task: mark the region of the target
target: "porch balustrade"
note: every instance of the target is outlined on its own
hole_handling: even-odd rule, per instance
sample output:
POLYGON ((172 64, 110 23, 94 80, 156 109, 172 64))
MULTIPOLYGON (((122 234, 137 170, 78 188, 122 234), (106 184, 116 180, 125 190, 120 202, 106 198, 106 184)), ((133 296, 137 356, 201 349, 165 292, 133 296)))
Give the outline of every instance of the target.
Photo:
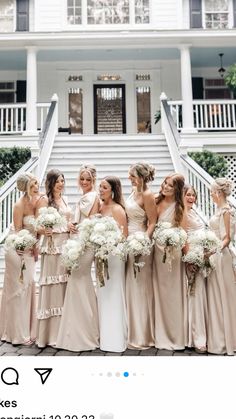
MULTIPOLYGON (((22 134, 26 129, 26 103, 20 103, 16 104, 0 104, 0 134, 22 134)), ((39 131, 41 131, 43 127, 50 105, 50 103, 37 103, 37 126, 39 131)))
MULTIPOLYGON (((193 105, 194 127, 196 129, 199 131, 203 131, 236 130, 236 100, 193 100, 193 105)), ((178 130, 182 130, 182 101, 168 101, 168 102, 172 116, 176 124, 178 130)))

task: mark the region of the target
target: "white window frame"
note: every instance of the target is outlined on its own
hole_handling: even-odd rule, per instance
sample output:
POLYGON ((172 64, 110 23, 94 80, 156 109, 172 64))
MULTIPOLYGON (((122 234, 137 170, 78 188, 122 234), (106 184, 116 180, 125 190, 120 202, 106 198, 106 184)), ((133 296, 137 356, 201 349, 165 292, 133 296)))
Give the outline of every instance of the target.
MULTIPOLYGON (((226 28, 206 28, 206 13, 208 13, 206 10, 205 1, 206 0, 203 0, 202 5, 202 21, 203 27, 204 29, 213 30, 227 30, 231 28, 233 28, 233 4, 232 0, 228 0, 228 12, 222 11, 218 11, 214 13, 223 13, 228 14, 228 27, 226 28)), ((210 11, 208 12, 211 13, 210 11)))

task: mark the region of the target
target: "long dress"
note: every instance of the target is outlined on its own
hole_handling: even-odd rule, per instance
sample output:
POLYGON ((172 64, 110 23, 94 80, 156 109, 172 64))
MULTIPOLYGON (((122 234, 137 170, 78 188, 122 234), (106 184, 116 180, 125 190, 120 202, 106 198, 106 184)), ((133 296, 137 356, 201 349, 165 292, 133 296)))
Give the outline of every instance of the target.
MULTIPOLYGON (((181 259, 181 251, 176 249, 173 250, 172 270, 170 271, 167 263, 163 263, 163 247, 155 244, 154 255, 153 284, 154 288, 155 308, 155 346, 160 349, 175 350, 180 350, 184 349, 187 342, 187 293, 183 263, 181 259)), ((161 214, 158 220, 160 222, 173 222, 175 203, 173 203, 161 214)))
MULTIPOLYGON (((60 323, 66 288, 68 277, 65 267, 61 264, 61 256, 62 248, 69 236, 67 228, 58 228, 53 230, 53 240, 55 251, 51 252, 48 246, 48 238, 44 235, 42 242, 40 251, 41 255, 41 269, 39 283, 39 297, 37 315, 38 322, 37 327, 37 345, 40 347, 44 347, 48 345, 55 346, 57 339, 60 323)), ((69 220, 71 213, 70 207, 66 204, 66 209, 59 209, 60 214, 65 216, 69 220)))
MULTIPOLYGON (((207 303, 206 284, 206 280, 200 272, 196 274, 195 281, 195 290, 193 295, 188 294, 188 347, 194 347, 199 349, 206 348, 207 342, 207 333, 208 311, 207 303)), ((204 229, 205 226, 203 222, 197 214, 192 208, 188 213, 188 225, 187 232, 189 236, 196 231, 204 229)))
MULTIPOLYGON (((99 334, 98 317, 97 300, 95 290, 91 276, 91 269, 94 258, 94 251, 88 247, 85 251, 80 260, 79 268, 72 271, 71 275, 68 280, 61 320, 56 346, 65 349, 72 351, 81 351, 92 350, 99 347, 99 334)), ((97 196, 96 192, 91 191, 81 197, 77 205, 75 217, 77 222, 81 223, 84 219, 88 217, 97 196)), ((71 239, 76 239, 77 235, 73 234, 71 239)))
MULTIPOLYGON (((143 256, 140 258, 140 262, 145 262, 145 264, 137 274, 135 279, 133 268, 134 258, 131 254, 128 258, 126 269, 126 297, 127 307, 128 329, 128 348, 133 349, 146 349, 154 345, 154 300, 152 278, 153 252, 148 256, 143 256)), ((136 202, 132 193, 128 198, 126 202, 126 210, 128 218, 128 232, 130 235, 138 231, 146 232, 147 228, 147 216, 145 211, 136 202)))
MULTIPOLYGON (((23 282, 19 281, 21 270, 22 257, 17 254, 15 250, 10 249, 6 251, 5 260, 5 269, 0 318, 0 336, 1 340, 9 342, 13 344, 26 344, 35 340, 36 334, 36 318, 35 295, 35 260, 30 251, 25 251, 23 256, 26 268, 23 272, 23 282)), ((32 226, 32 220, 33 216, 25 216, 23 219, 23 229, 29 230, 31 234, 35 234, 32 226)))
MULTIPOLYGON (((236 290, 235 273, 233 267, 233 258, 230 246, 224 248, 220 254, 216 254, 211 257, 215 264, 215 268, 208 277, 207 284, 208 312, 209 317, 208 324, 208 352, 216 354, 224 354, 233 355, 234 351, 236 351, 236 290)), ((215 233, 220 240, 222 240, 226 234, 223 215, 226 212, 230 211, 229 208, 222 208, 217 210, 215 215, 210 220, 210 227, 215 233)), ((231 216, 231 236, 233 239, 234 229, 233 220, 231 216)))

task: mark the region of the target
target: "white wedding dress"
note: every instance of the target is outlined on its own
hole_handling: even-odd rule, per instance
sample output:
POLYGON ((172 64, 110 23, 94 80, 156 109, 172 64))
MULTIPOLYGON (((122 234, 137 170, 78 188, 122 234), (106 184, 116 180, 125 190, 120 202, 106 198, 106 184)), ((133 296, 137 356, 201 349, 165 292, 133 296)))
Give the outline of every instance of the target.
POLYGON ((110 255, 108 261, 108 265, 109 279, 105 280, 105 286, 101 287, 98 286, 97 294, 98 300, 98 307, 100 331, 100 349, 105 351, 118 352, 123 352, 127 347, 127 322, 125 298, 125 263, 117 256, 110 255))

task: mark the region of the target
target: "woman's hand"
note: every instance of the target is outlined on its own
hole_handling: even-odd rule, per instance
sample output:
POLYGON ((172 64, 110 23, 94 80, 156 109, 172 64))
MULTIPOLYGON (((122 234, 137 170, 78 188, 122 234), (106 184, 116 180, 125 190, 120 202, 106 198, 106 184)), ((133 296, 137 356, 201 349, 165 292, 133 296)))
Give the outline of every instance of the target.
POLYGON ((53 232, 53 229, 50 227, 48 227, 44 229, 44 235, 48 237, 51 236, 52 236, 53 232))
POLYGON ((16 252, 19 256, 23 256, 24 254, 24 250, 22 250, 16 249, 16 252))
POLYGON ((75 223, 69 222, 67 226, 68 226, 68 229, 70 233, 75 234, 78 232, 78 231, 77 227, 78 223, 75 223))
POLYGON ((188 269, 190 273, 197 273, 199 269, 197 265, 191 263, 187 263, 187 269, 188 269))

